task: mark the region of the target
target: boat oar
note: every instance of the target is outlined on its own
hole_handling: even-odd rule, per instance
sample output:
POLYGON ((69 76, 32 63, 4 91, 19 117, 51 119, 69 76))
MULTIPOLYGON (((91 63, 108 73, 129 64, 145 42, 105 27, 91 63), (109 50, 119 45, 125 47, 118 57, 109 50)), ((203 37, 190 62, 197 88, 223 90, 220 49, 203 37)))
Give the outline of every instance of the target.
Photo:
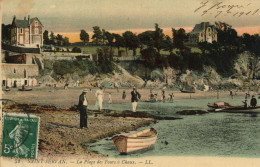
POLYGON ((219 109, 215 109, 215 111, 220 111, 225 109, 226 108, 223 108, 219 109))

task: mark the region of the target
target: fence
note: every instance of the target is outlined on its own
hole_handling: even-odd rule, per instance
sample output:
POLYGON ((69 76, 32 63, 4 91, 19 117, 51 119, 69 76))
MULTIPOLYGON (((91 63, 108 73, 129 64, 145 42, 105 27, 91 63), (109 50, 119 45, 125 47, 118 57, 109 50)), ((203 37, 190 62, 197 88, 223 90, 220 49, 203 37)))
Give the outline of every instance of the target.
POLYGON ((29 48, 23 47, 13 46, 2 43, 2 48, 3 50, 7 50, 12 52, 21 53, 38 53, 39 55, 40 51, 40 48, 29 48))

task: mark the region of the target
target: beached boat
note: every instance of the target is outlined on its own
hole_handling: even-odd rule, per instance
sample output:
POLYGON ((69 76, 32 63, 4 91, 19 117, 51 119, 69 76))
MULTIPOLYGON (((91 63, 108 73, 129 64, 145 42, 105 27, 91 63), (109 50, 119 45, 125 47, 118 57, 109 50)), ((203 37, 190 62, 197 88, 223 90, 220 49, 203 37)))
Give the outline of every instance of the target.
POLYGON ((130 133, 126 135, 118 135, 113 137, 113 140, 117 148, 117 149, 120 153, 121 154, 127 154, 131 153, 148 148, 154 145, 157 139, 157 131, 153 128, 149 128, 151 129, 147 129, 143 130, 144 131, 130 133))
POLYGON ((260 109, 260 106, 252 107, 251 106, 246 108, 243 106, 237 106, 235 107, 231 107, 222 109, 222 111, 246 111, 260 109))
POLYGON ((233 106, 229 105, 231 104, 222 101, 211 103, 210 104, 209 102, 207 106, 211 108, 216 108, 214 109, 223 108, 228 108, 233 106))
POLYGON ((28 88, 22 89, 22 88, 17 90, 22 91, 32 91, 32 88, 28 88))
POLYGON ((195 93, 195 91, 183 90, 180 91, 183 93, 195 93))

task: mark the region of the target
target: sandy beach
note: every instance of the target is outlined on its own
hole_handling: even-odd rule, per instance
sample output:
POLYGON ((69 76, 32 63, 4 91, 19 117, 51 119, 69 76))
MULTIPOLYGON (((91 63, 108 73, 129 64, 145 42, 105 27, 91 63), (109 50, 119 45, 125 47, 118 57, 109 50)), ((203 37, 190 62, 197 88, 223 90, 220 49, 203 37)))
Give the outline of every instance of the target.
MULTIPOLYGON (((3 92, 3 99, 8 99, 21 104, 26 103, 24 104, 29 104, 46 105, 55 106, 61 108, 70 108, 70 107, 78 104, 78 100, 79 96, 84 88, 85 87, 72 87, 67 89, 59 88, 55 89, 50 87, 36 87, 31 91, 20 91, 16 88, 12 88, 11 91, 3 92)), ((165 92, 166 100, 169 94, 173 93, 174 97, 174 100, 190 99, 190 98, 194 99, 209 98, 220 96, 218 97, 226 97, 230 96, 230 92, 228 91, 196 91, 196 93, 181 93, 180 91, 172 90, 167 90, 166 88, 165 92)), ((108 96, 111 92, 112 99, 112 103, 118 103, 131 102, 130 97, 131 99, 131 94, 132 88, 124 88, 126 89, 120 88, 122 89, 104 89, 104 104, 108 104, 108 96), (122 94, 125 89, 126 95, 126 99, 122 99, 122 94)), ((96 101, 95 93, 98 88, 86 88, 90 91, 86 94, 90 105, 95 105, 96 101)), ((150 89, 137 89, 141 95, 141 101, 148 101, 150 97, 150 89)), ((157 100, 161 100, 162 96, 162 89, 152 89, 152 93, 157 94, 157 100)), ((233 90, 233 96, 245 96, 245 93, 249 93, 246 91, 237 91, 233 90)), ((255 92, 248 92, 252 95, 257 93, 255 92)))
MULTIPOLYGON (((34 113, 40 117, 39 152, 39 157, 47 157, 51 156, 52 158, 56 156, 69 157, 82 157, 94 158, 107 156, 92 152, 88 148, 89 144, 101 139, 112 136, 120 132, 127 132, 154 123, 155 119, 153 118, 115 117, 102 115, 101 113, 96 116, 91 110, 88 119, 88 129, 79 129, 79 115, 78 111, 73 110, 73 106, 77 105, 79 96, 84 88, 78 87, 65 90, 61 88, 56 89, 47 87, 43 88, 36 87, 31 91, 26 92, 16 91, 18 90, 13 88, 8 92, 4 92, 3 99, 7 99, 11 100, 4 107, 4 111, 11 112, 25 112, 34 113), (27 104, 32 105, 30 110, 24 106, 17 107, 17 105, 9 106, 13 104, 27 104)), ((174 93, 174 100, 209 98, 216 97, 218 93, 220 97, 229 97, 229 91, 211 92, 206 92, 198 91, 195 93, 181 93, 180 91, 166 90, 165 91, 166 98, 168 98, 168 94, 174 93)), ((131 89, 105 89, 104 92, 104 103, 108 104, 108 94, 111 93, 113 103, 119 103, 130 102, 130 95, 131 89), (122 94, 123 90, 126 90, 126 99, 122 100, 122 94)), ((95 95, 96 89, 89 89, 87 96, 90 105, 95 105, 96 100, 95 95)), ((150 89, 139 89, 141 96, 141 101, 149 101, 150 89)), ((153 92, 158 94, 158 100, 161 100, 161 90, 152 90, 153 92)), ((233 95, 240 96, 244 96, 245 92, 237 92, 233 95)))

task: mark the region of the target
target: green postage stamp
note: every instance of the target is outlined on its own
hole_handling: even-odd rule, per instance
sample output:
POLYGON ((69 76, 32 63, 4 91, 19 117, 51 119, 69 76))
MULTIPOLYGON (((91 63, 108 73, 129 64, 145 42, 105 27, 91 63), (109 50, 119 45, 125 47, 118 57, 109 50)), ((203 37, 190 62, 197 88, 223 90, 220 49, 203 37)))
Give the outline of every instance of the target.
POLYGON ((3 118, 2 151, 2 156, 12 157, 25 158, 30 158, 35 159, 37 156, 38 146, 39 124, 39 117, 33 116, 35 115, 21 114, 10 114, 5 113, 3 114, 3 118))

